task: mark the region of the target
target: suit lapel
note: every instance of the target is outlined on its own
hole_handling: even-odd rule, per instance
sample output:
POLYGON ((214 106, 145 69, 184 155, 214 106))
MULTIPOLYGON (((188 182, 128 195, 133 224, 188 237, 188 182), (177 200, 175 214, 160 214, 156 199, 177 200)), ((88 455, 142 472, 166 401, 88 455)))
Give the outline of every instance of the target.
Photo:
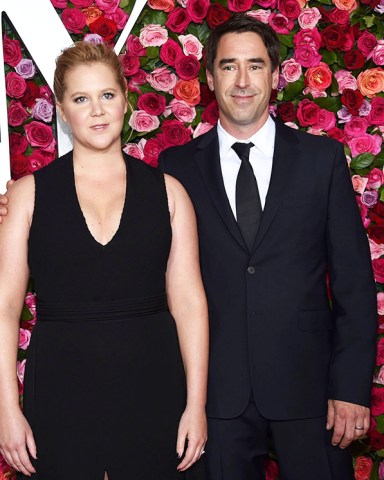
POLYGON ((196 161, 205 183, 210 196, 218 212, 227 228, 242 248, 248 251, 230 206, 224 185, 220 163, 218 136, 216 126, 203 136, 201 141, 196 150, 196 161))
POLYGON ((254 252, 260 244, 267 232, 277 212, 282 206, 282 201, 286 191, 286 186, 290 184, 290 178, 295 172, 300 154, 297 147, 297 140, 290 128, 276 121, 276 134, 271 177, 264 210, 262 215, 259 229, 257 233, 252 251, 254 252))

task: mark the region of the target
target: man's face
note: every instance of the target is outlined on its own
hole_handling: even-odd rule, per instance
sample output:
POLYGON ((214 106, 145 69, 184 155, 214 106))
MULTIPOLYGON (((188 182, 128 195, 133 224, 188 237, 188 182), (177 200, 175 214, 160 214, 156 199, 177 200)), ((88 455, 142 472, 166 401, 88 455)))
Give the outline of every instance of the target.
POLYGON ((268 106, 271 90, 277 88, 279 74, 277 68, 272 73, 270 60, 265 46, 260 36, 252 31, 242 33, 228 33, 222 36, 218 45, 213 72, 207 71, 207 78, 210 89, 215 91, 216 96, 219 106, 221 123, 224 129, 237 138, 247 138, 257 131, 265 122, 268 117, 268 106))

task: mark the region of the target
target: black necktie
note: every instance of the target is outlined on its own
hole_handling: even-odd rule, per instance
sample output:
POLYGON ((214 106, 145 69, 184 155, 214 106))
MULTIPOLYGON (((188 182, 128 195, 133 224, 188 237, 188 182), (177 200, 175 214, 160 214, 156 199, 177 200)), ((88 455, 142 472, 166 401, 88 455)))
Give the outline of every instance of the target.
POLYGON ((257 183, 252 167, 249 161, 249 152, 254 143, 241 143, 237 142, 232 147, 242 161, 239 171, 236 184, 236 205, 237 221, 240 229, 249 251, 251 251, 260 222, 262 210, 257 183))

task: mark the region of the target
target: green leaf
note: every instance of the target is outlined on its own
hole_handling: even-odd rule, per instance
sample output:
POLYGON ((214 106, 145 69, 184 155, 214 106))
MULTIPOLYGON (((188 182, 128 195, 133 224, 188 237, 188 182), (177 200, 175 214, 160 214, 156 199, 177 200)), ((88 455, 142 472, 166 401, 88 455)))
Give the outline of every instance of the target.
POLYGON ((372 467, 370 474, 370 480, 380 480, 379 477, 379 462, 377 461, 375 461, 372 467))
POLYGON ((367 27, 367 28, 371 28, 374 24, 375 16, 373 15, 369 16, 364 16, 363 19, 367 27))
POLYGON ((294 33, 292 32, 289 33, 291 34, 278 34, 278 37, 280 41, 280 43, 290 48, 293 48, 294 45, 293 40, 294 33))
POLYGON ((165 13, 166 12, 153 10, 153 11, 148 12, 148 14, 145 18, 145 22, 144 23, 145 25, 150 24, 156 24, 164 26, 166 22, 167 18, 167 14, 165 13))
POLYGON ((379 415, 381 416, 376 417, 377 426, 376 428, 379 433, 383 434, 384 432, 384 415, 379 415))
POLYGON ((157 59, 159 56, 159 47, 155 47, 151 46, 153 47, 147 47, 146 50, 146 56, 150 59, 157 59))
POLYGON ((322 98, 317 98, 313 99, 313 102, 320 106, 322 108, 330 111, 335 113, 336 112, 341 108, 341 102, 339 97, 320 97, 322 98))
POLYGON ((374 161, 373 167, 374 166, 379 168, 384 166, 384 151, 383 151, 378 155, 377 155, 374 161))
POLYGON ((373 163, 375 156, 369 153, 363 153, 359 155, 358 155, 352 159, 350 164, 350 168, 354 170, 365 168, 369 166, 373 163))
MULTIPOLYGON (((384 201, 384 188, 382 187, 380 187, 378 193, 379 191, 379 195, 380 201, 384 201)), ((383 455, 384 457, 384 454, 383 455)))
POLYGON ((384 456, 384 449, 382 449, 377 451, 376 450, 376 454, 380 457, 383 458, 384 456))
POLYGON ((280 44, 280 59, 287 59, 288 49, 289 48, 281 43, 280 44))
POLYGON ((119 4, 119 7, 123 9, 128 6, 129 6, 130 0, 121 0, 119 4))
POLYGON ((202 44, 205 44, 209 36, 211 31, 205 21, 201 24, 196 24, 192 23, 188 26, 187 31, 187 33, 194 35, 202 44))
POLYGON ((323 52, 322 50, 322 57, 323 61, 327 64, 330 65, 337 62, 337 56, 335 52, 333 51, 324 50, 323 52))
POLYGON ((292 83, 288 83, 284 90, 284 100, 288 101, 294 99, 303 91, 304 87, 304 81, 299 79, 298 81, 292 83))
POLYGON ((332 1, 330 0, 318 0, 319 3, 326 5, 332 5, 332 1))

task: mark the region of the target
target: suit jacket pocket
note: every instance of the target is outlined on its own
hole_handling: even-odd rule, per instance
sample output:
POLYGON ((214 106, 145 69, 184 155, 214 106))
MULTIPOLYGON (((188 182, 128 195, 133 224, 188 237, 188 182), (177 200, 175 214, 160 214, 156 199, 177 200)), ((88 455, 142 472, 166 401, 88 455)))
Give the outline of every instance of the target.
POLYGON ((299 330, 305 332, 309 332, 324 331, 329 330, 333 328, 333 322, 332 315, 331 311, 327 310, 314 310, 310 311, 299 311, 298 326, 299 330))

